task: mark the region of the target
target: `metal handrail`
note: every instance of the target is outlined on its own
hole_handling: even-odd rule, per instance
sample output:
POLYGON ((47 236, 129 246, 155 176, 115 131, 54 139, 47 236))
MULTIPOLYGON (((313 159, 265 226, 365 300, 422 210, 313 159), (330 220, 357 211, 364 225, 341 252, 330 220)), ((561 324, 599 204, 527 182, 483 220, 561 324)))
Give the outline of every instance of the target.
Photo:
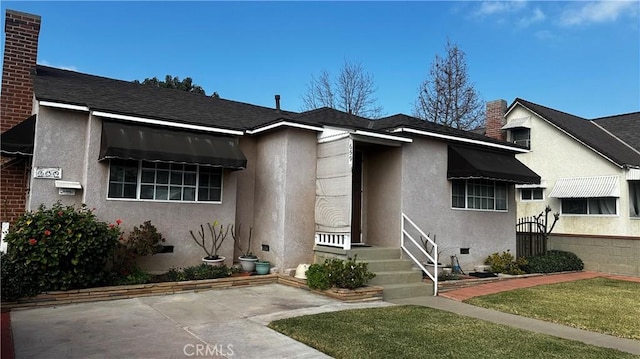
POLYGON ((409 256, 418 267, 431 278, 434 284, 434 296, 437 296, 438 292, 438 255, 437 244, 416 225, 409 217, 402 213, 401 222, 401 247, 405 253, 409 256), (433 276, 424 266, 409 250, 405 245, 405 236, 434 264, 433 276), (423 248, 422 244, 419 244, 405 229, 405 222, 407 222, 425 238, 426 238, 433 247, 434 256, 433 257, 423 248))

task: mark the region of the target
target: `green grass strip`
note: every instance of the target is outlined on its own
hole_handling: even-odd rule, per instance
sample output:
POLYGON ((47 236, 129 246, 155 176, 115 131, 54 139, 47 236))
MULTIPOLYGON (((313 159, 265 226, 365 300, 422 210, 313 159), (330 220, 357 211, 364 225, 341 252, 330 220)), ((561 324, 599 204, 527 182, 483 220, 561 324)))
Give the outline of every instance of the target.
POLYGON ((539 286, 472 298, 464 302, 482 307, 579 328, 623 338, 640 339, 640 283, 604 278, 596 278, 570 282, 539 286))
POLYGON ((280 320, 270 323, 269 327, 338 359, 343 358, 469 358, 477 359, 489 358, 578 358, 582 359, 637 358, 636 356, 611 349, 592 346, 582 343, 527 331, 463 316, 448 312, 420 306, 395 306, 382 308, 363 309, 324 313, 280 320))

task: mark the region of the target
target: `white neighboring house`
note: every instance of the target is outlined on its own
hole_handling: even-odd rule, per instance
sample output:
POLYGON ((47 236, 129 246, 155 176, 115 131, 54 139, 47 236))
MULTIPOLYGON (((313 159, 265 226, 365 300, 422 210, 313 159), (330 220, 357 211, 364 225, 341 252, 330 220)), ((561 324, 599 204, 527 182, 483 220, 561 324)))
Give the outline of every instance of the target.
POLYGON ((529 148, 530 152, 517 154, 516 158, 541 176, 541 185, 516 185, 517 216, 521 217, 537 215, 548 205, 562 214, 550 243, 550 248, 570 250, 578 254, 583 260, 587 269, 639 275, 640 259, 640 112, 619 115, 589 120, 517 98, 508 108, 502 120, 502 131, 508 141, 524 145, 529 148))

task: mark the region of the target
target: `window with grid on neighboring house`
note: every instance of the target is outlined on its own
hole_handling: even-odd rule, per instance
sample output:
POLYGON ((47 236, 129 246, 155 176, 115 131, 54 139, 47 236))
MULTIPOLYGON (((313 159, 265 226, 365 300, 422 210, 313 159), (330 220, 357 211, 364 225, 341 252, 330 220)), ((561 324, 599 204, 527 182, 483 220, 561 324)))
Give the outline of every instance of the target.
POLYGON ((130 160, 120 160, 112 159, 110 162, 108 199, 131 199, 155 201, 210 202, 221 202, 222 190, 222 168, 196 165, 179 164, 130 160))
POLYGON ((520 189, 520 197, 521 201, 537 201, 544 200, 544 189, 542 188, 522 188, 524 189, 520 189))
POLYGON ((490 180, 485 180, 475 179, 473 180, 452 180, 452 208, 484 210, 507 211, 507 184, 490 180))
POLYGON ((579 215, 617 215, 617 198, 613 197, 604 197, 600 198, 561 198, 561 208, 562 214, 579 215))

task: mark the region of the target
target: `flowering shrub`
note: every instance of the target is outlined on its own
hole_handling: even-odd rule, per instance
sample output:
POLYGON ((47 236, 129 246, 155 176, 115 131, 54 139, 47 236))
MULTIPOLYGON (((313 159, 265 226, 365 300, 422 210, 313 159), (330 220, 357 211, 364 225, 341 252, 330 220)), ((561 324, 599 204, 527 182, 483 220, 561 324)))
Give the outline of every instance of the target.
MULTIPOLYGON (((63 207, 59 202, 48 209, 43 205, 36 211, 26 213, 16 221, 7 235, 8 251, 6 259, 11 266, 22 268, 33 281, 24 285, 36 288, 23 288, 26 295, 49 290, 64 290, 76 288, 84 288, 104 284, 107 277, 105 267, 116 246, 121 235, 119 227, 120 219, 114 225, 98 221, 93 212, 83 205, 77 210, 72 206, 63 207)), ((6 278, 3 270, 2 277, 3 283, 6 278)))
MULTIPOLYGON (((162 235, 150 221, 146 221, 141 226, 135 226, 126 239, 121 236, 117 245, 114 251, 111 267, 113 280, 111 281, 121 285, 121 278, 133 275, 141 271, 137 266, 136 259, 141 256, 154 255, 162 250, 162 246, 160 243, 165 241, 162 235)), ((122 222, 118 219, 115 226, 119 226, 122 222)), ((113 224, 108 225, 113 228, 113 224)))

